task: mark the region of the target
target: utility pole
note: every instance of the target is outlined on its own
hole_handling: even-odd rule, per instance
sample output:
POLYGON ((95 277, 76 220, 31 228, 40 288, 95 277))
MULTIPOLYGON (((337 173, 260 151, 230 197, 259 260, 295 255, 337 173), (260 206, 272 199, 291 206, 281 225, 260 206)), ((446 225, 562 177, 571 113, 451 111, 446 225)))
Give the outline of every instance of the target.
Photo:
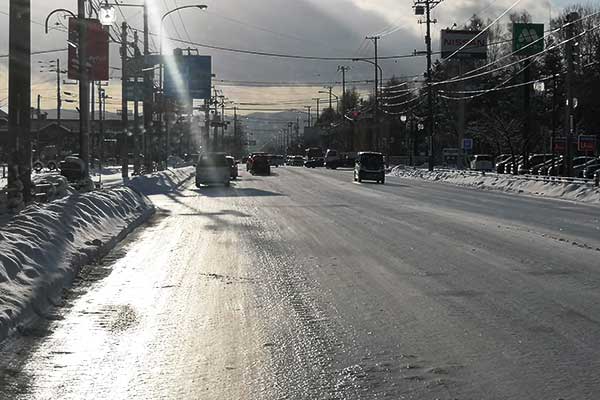
POLYGON ((238 135, 237 124, 237 107, 234 106, 234 116, 233 123, 234 135, 233 133, 234 141, 234 148, 231 152, 235 154, 239 152, 239 144, 240 144, 238 135))
POLYGON ((105 98, 105 92, 101 85, 99 85, 98 88, 99 112, 99 146, 98 150, 99 154, 99 185, 101 188, 102 182, 102 167, 103 161, 104 139, 104 124, 105 98))
POLYGON ((338 71, 342 71, 342 114, 345 114, 345 106, 344 101, 346 93, 346 72, 350 70, 350 67, 346 66, 338 66, 338 71))
POLYGON ((376 127, 378 133, 377 138, 377 142, 378 144, 379 130, 380 129, 379 122, 379 76, 378 53, 378 41, 382 38, 379 36, 366 37, 366 39, 374 41, 375 55, 375 80, 374 103, 374 119, 376 127))
POLYGON ((316 114, 317 116, 315 122, 315 127, 317 123, 318 123, 320 115, 320 98, 313 98, 313 100, 316 100, 316 114))
POLYGON ((425 39, 427 48, 427 70, 426 74, 428 98, 428 124, 427 124, 429 136, 429 159, 428 163, 429 171, 433 171, 434 167, 434 132, 435 128, 434 105, 432 79, 432 56, 431 23, 437 23, 437 21, 431 19, 431 10, 444 0, 415 0, 415 14, 420 15, 426 14, 426 35, 425 39))
POLYGON ((313 107, 309 106, 304 106, 308 111, 308 125, 310 128, 311 124, 311 108, 313 107))
MULTIPOLYGON (((124 180, 128 179, 128 170, 129 166, 128 153, 128 105, 127 96, 123 95, 122 98, 122 113, 121 117, 122 123, 122 129, 120 137, 120 146, 119 144, 122 169, 122 176, 124 180)), ((128 80, 127 69, 127 49, 128 45, 127 22, 122 22, 121 43, 122 71, 122 87, 125 88, 128 80)))
POLYGON ((31 200, 31 145, 30 140, 31 118, 30 108, 31 102, 31 32, 30 23, 31 5, 30 0, 10 0, 9 11, 9 137, 10 160, 8 175, 8 192, 9 208, 17 209, 31 200))
POLYGON ((566 164, 565 162, 567 176, 572 176, 573 158, 572 148, 574 129, 574 100, 573 91, 574 69, 574 48, 572 39, 575 35, 575 27, 573 22, 579 19, 579 14, 576 12, 572 12, 567 16, 566 37, 566 46, 567 72, 565 81, 566 91, 566 100, 564 128, 564 134, 566 138, 566 164))
MULTIPOLYGON (((138 87, 138 78, 139 72, 135 70, 134 85, 135 90, 134 101, 134 155, 135 159, 134 168, 134 175, 140 175, 140 170, 141 162, 140 155, 143 151, 144 147, 143 141, 140 134, 139 115, 139 106, 137 89, 138 87)), ((139 39, 137 29, 134 33, 134 56, 137 60, 141 57, 141 53, 139 49, 138 43, 139 39)))
POLYGON ((59 127, 61 123, 61 110, 62 106, 61 89, 61 74, 60 59, 57 59, 56 62, 57 84, 57 120, 59 127))
MULTIPOLYGON (((144 132, 146 144, 146 149, 147 153, 145 155, 146 171, 151 173, 153 169, 154 153, 152 137, 154 137, 153 132, 152 112, 153 90, 153 70, 147 69, 144 73, 144 100, 143 104, 144 124, 144 132)), ((147 0, 144 0, 143 9, 144 41, 144 56, 150 55, 149 44, 149 21, 147 0)))
POLYGON ((87 22, 85 12, 85 0, 78 0, 78 44, 79 82, 79 96, 80 122, 79 126, 80 130, 80 142, 79 157, 83 160, 85 168, 85 175, 89 176, 89 118, 90 108, 89 104, 90 98, 90 91, 88 75, 89 67, 87 57, 87 22))
POLYGON ((329 109, 333 110, 332 105, 332 94, 333 86, 327 86, 326 89, 328 89, 329 97, 329 109))

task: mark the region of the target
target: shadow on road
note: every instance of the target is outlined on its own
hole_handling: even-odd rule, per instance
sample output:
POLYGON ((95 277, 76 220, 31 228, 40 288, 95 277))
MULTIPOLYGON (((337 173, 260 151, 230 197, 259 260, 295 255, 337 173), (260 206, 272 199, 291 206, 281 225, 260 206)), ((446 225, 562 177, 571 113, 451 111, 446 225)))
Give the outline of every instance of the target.
POLYGON ((199 189, 192 189, 192 191, 202 196, 213 198, 242 197, 259 197, 282 196, 286 196, 284 194, 259 189, 251 188, 238 188, 214 187, 208 186, 210 187, 203 187, 199 189))

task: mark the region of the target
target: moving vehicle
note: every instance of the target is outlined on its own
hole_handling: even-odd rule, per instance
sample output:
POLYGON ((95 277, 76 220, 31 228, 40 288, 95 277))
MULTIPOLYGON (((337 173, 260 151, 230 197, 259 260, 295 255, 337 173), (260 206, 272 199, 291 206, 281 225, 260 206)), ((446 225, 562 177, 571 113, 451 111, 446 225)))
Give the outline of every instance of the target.
POLYGON ((265 154, 256 154, 251 157, 250 166, 249 172, 253 175, 270 175, 271 171, 271 166, 269 161, 269 157, 265 154))
POLYGON ((324 165, 324 159, 322 158, 313 158, 309 159, 304 162, 304 166, 307 168, 312 168, 323 167, 324 165))
POLYGON ((385 166, 383 154, 376 152, 360 152, 357 157, 354 172, 354 182, 361 182, 364 180, 371 180, 383 184, 385 183, 385 166))
POLYGON ((257 152, 255 153, 251 153, 246 160, 246 170, 249 171, 251 170, 251 166, 253 161, 253 157, 257 155, 260 155, 269 156, 265 153, 261 152, 257 152))
POLYGON ((494 168, 493 158, 491 155, 483 154, 478 154, 474 156, 471 162, 470 169, 478 171, 492 171, 494 168))
POLYGON ((230 186, 231 174, 231 167, 226 157, 226 153, 207 153, 200 156, 196 168, 196 185, 199 189, 202 185, 218 183, 222 183, 226 186, 230 186))
POLYGON ((239 175, 238 168, 238 164, 234 157, 230 156, 226 157, 228 164, 229 162, 230 170, 230 178, 231 180, 235 180, 237 179, 239 175))
POLYGON ((339 167, 340 161, 340 157, 337 151, 337 150, 332 149, 328 149, 325 156, 324 160, 324 164, 327 169, 335 169, 339 167))
POLYGON ((271 155, 269 158, 270 165, 274 167, 276 167, 283 166, 285 162, 284 161, 284 156, 282 155, 271 155))
POLYGON ((304 166, 304 157, 300 156, 301 155, 291 156, 291 160, 289 165, 294 166, 304 166))
POLYGON ((317 147, 310 147, 305 150, 306 159, 308 160, 316 158, 323 158, 324 156, 323 151, 321 148, 317 147))

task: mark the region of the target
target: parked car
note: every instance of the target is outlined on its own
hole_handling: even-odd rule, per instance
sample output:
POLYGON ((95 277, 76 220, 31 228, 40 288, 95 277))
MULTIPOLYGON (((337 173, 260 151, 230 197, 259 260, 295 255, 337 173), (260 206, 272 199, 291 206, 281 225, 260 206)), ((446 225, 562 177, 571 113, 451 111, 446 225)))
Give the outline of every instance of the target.
POLYGON ((67 156, 64 160, 60 162, 60 174, 66 178, 70 182, 77 182, 83 180, 86 176, 85 169, 85 165, 84 161, 80 158, 75 156, 67 156))
POLYGON ((527 163, 523 162, 523 158, 521 156, 521 161, 518 166, 517 173, 521 175, 531 174, 531 167, 542 163, 552 158, 554 156, 551 154, 533 154, 527 159, 527 163))
POLYGON ((562 169, 563 157, 562 155, 561 155, 549 160, 543 164, 544 165, 539 168, 538 174, 544 176, 550 176, 560 169, 562 169))
POLYGON ((361 182, 364 180, 372 180, 382 184, 385 184, 385 164, 383 154, 375 152, 360 152, 357 157, 354 172, 354 182, 361 182))
POLYGON ((307 168, 312 168, 323 167, 324 165, 324 159, 322 158, 312 158, 304 162, 304 166, 307 168))
POLYGON ((522 163, 523 156, 515 156, 514 158, 510 158, 512 159, 506 164, 505 171, 506 174, 516 174, 518 169, 518 165, 522 163))
POLYGON ((496 172, 500 174, 506 173, 506 171, 508 164, 512 161, 513 157, 510 155, 506 155, 506 157, 501 157, 504 155, 502 155, 496 159, 496 172))
POLYGON ((583 177, 583 171, 588 165, 592 165, 597 163, 600 162, 600 158, 591 157, 591 158, 586 161, 579 162, 576 166, 575 163, 575 159, 574 162, 573 171, 573 175, 576 177, 583 177))
POLYGON ((542 162, 532 166, 530 169, 530 173, 533 175, 545 175, 549 168, 551 168, 554 163, 555 166, 560 157, 551 157, 551 158, 542 162))
POLYGON ((270 175, 271 171, 271 166, 269 161, 269 157, 265 154, 256 154, 251 157, 250 173, 253 175, 270 175))
POLYGON ((482 171, 492 171, 494 168, 493 158, 491 155, 483 154, 478 154, 473 156, 470 166, 471 170, 482 171))
POLYGON ((589 179, 593 179, 596 172, 600 170, 600 161, 595 162, 597 163, 591 164, 586 166, 582 173, 583 177, 584 178, 589 179))
POLYGON ((201 155, 196 166, 196 185, 199 189, 203 185, 217 183, 222 183, 226 186, 230 186, 231 174, 231 167, 226 157, 226 153, 208 153, 201 155))
POLYGON ((226 157, 228 163, 230 167, 230 178, 231 180, 235 180, 238 178, 239 174, 238 168, 238 164, 234 157, 230 156, 226 157))

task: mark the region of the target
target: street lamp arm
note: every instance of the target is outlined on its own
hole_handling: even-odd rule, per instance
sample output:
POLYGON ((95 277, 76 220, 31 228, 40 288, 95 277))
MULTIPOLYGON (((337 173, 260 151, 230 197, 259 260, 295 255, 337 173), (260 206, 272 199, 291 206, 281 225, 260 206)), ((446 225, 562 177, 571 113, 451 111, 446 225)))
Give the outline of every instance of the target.
POLYGON ((185 6, 178 7, 174 9, 170 10, 161 17, 161 23, 163 22, 166 17, 175 12, 183 9, 192 8, 198 8, 202 10, 204 10, 208 8, 208 6, 206 5, 183 5, 185 6))
POLYGON ((368 59, 360 58, 356 58, 351 60, 354 62, 359 61, 361 61, 366 62, 377 67, 382 77, 383 77, 383 72, 382 67, 378 64, 375 63, 375 62, 368 59))
POLYGON ((53 10, 46 18, 45 23, 45 33, 48 34, 48 22, 52 15, 58 12, 62 12, 66 13, 70 15, 74 18, 77 18, 77 16, 71 11, 67 9, 61 8, 53 10))

